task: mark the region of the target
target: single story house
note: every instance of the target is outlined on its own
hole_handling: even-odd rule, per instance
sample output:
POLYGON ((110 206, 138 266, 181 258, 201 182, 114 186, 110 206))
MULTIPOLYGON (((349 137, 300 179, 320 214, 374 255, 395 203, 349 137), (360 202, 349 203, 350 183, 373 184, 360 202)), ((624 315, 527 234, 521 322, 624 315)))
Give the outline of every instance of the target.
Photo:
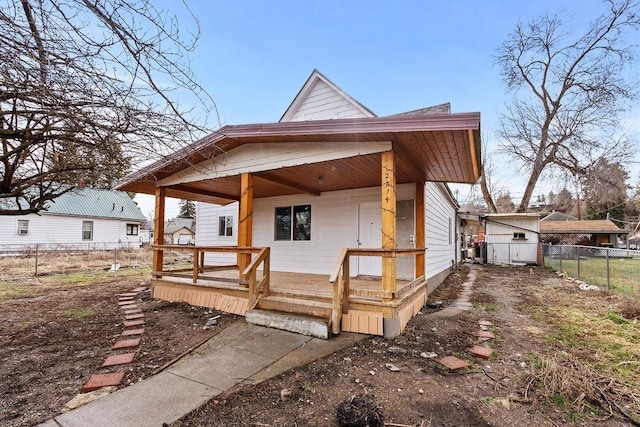
POLYGON ((539 249, 539 232, 540 228, 539 213, 494 213, 481 215, 484 226, 485 262, 492 264, 529 264, 534 265, 541 264, 541 253, 539 249))
POLYGON ((48 203, 46 209, 36 214, 0 216, 0 240, 5 250, 10 246, 17 250, 23 247, 38 247, 42 249, 52 249, 72 245, 83 248, 94 249, 111 249, 123 247, 141 247, 139 232, 141 225, 146 219, 136 204, 125 192, 112 190, 78 187, 48 203))
POLYGON ((183 245, 192 244, 195 242, 196 232, 196 220, 189 218, 175 218, 167 221, 164 227, 164 243, 169 245, 174 244, 179 244, 183 245))
POLYGON ((247 316, 247 321, 323 337, 347 330, 395 337, 424 304, 428 287, 442 280, 450 271, 459 252, 455 202, 445 182, 475 183, 481 174, 480 113, 449 113, 448 104, 398 115, 379 117, 314 69, 279 122, 225 126, 173 154, 130 175, 118 185, 118 189, 156 195, 152 296, 211 307, 247 316), (218 205, 198 204, 196 246, 162 245, 165 199, 170 197, 218 205), (186 250, 193 254, 193 264, 185 268, 168 270, 163 263, 164 251, 186 250))
POLYGON ((620 229, 610 220, 576 220, 574 221, 541 221, 540 228, 540 238, 541 242, 546 243, 570 245, 597 246, 616 247, 618 242, 618 238, 629 234, 628 230, 620 229))

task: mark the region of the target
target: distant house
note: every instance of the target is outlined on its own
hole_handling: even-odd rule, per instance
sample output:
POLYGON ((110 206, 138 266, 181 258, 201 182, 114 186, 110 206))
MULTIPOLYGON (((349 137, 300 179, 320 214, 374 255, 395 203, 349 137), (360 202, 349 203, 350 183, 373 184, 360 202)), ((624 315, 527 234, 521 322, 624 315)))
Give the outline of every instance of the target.
POLYGON ((538 253, 539 231, 540 227, 539 214, 535 213, 498 213, 496 214, 486 214, 481 216, 484 226, 484 237, 486 244, 486 252, 485 256, 486 262, 493 264, 539 264, 538 253))
POLYGON ((574 221, 541 221, 540 226, 540 236, 541 242, 546 243, 572 245, 597 246, 602 246, 615 247, 618 242, 618 238, 624 236, 628 235, 629 231, 618 228, 611 220, 576 220, 574 221))
POLYGON ((78 187, 48 203, 47 208, 37 214, 9 216, 0 216, 0 240, 3 245, 38 245, 43 248, 54 248, 58 245, 78 244, 88 248, 111 249, 118 247, 137 247, 141 245, 139 233, 141 225, 146 219, 136 204, 125 192, 101 189, 83 188, 78 187))
POLYGON ((169 220, 165 223, 164 232, 164 244, 177 244, 186 245, 195 243, 196 229, 196 220, 189 218, 176 218, 169 220))
POLYGON ((555 211, 540 219, 540 221, 573 221, 577 220, 577 218, 567 214, 560 212, 555 212, 555 211))

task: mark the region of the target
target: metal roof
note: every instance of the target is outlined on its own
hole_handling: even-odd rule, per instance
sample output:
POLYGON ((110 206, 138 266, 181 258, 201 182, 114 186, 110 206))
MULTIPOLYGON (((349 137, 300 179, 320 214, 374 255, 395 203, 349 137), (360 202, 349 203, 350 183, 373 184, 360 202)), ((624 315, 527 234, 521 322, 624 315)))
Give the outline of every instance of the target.
POLYGON ((143 221, 147 219, 142 213, 137 205, 125 192, 112 190, 103 189, 83 188, 78 187, 48 203, 45 211, 40 211, 41 214, 74 216, 139 221, 143 221))

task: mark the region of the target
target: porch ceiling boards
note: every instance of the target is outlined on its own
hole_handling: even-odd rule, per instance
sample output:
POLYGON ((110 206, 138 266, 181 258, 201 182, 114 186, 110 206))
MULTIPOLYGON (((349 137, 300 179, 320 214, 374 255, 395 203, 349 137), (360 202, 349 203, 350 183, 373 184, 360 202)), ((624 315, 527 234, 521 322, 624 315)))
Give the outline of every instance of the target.
MULTIPOLYGON (((441 182, 475 183, 480 173, 480 113, 460 113, 330 120, 287 122, 226 126, 167 157, 130 175, 116 186, 121 190, 153 194, 158 181, 245 144, 294 143, 298 142, 360 144, 390 141, 397 156, 397 183, 430 181, 441 182)), ((355 188, 379 186, 381 179, 380 152, 254 173, 254 198, 307 193, 318 195, 322 192, 355 188)), ((166 196, 224 204, 240 198, 240 180, 239 176, 215 178, 166 187, 166 196)))

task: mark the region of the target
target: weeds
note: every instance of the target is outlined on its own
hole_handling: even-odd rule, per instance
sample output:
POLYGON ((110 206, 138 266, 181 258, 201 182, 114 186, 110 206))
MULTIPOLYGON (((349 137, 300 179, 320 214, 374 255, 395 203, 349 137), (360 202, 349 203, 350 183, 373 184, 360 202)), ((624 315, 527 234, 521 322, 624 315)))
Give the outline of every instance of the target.
POLYGON ((633 387, 621 381, 616 380, 591 368, 589 364, 578 359, 566 352, 548 357, 541 357, 537 363, 533 365, 536 369, 527 377, 524 395, 525 399, 531 398, 535 401, 545 402, 568 408, 570 414, 574 409, 583 413, 587 410, 594 416, 601 415, 608 418, 617 411, 635 423, 640 422, 640 393, 633 387))

